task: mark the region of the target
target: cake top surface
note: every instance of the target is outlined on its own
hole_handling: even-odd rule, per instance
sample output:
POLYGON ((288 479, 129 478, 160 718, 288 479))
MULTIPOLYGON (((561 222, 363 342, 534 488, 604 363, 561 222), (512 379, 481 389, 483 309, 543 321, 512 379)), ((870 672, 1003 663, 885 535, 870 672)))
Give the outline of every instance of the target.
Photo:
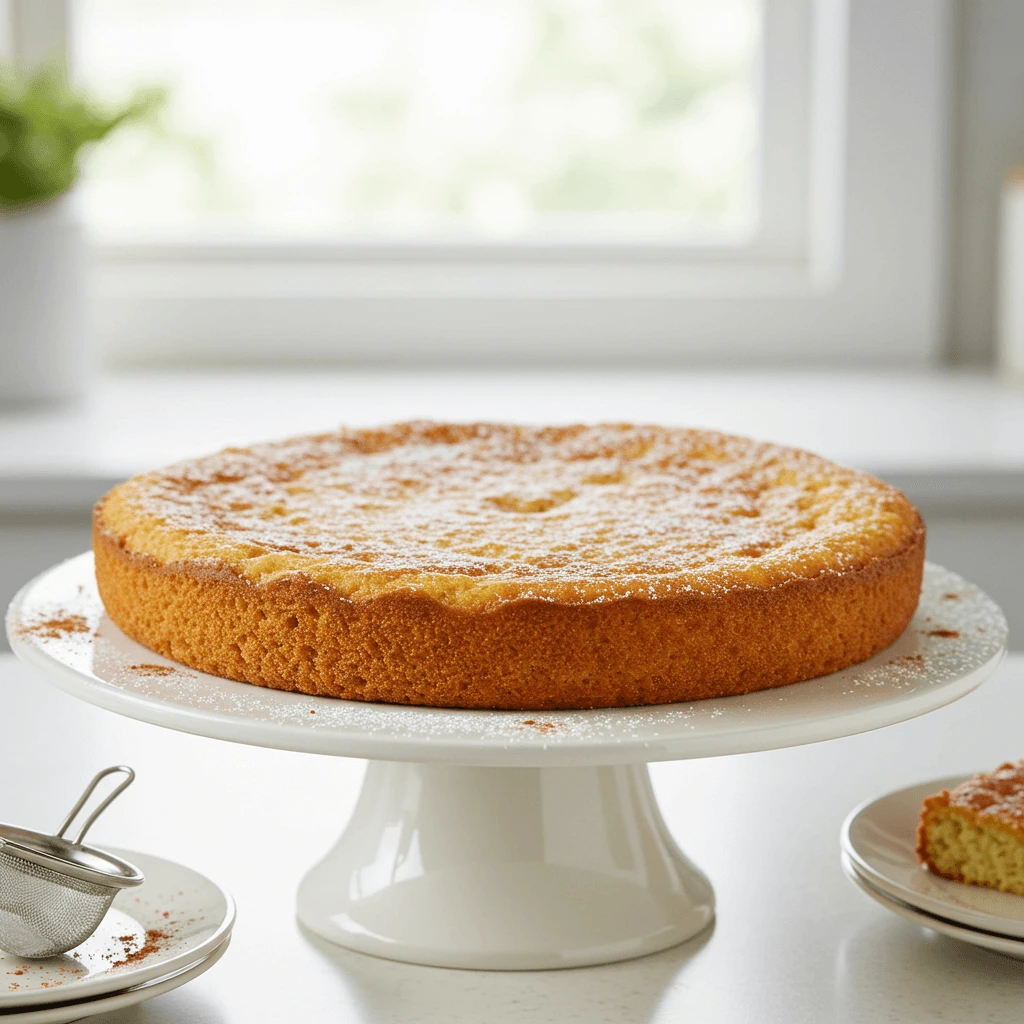
POLYGON ((132 478, 109 493, 97 507, 97 525, 131 552, 167 563, 184 563, 193 571, 225 567, 258 584, 296 573, 334 588, 353 601, 395 592, 420 592, 453 607, 482 611, 512 601, 535 599, 580 604, 620 599, 719 595, 735 589, 772 588, 792 580, 853 571, 903 550, 924 530, 918 513, 902 494, 877 480, 802 451, 709 431, 620 424, 555 427, 415 422, 368 430, 348 430, 228 450, 132 478))
POLYGON ((968 809, 983 817, 991 817, 1024 833, 1024 760, 1016 763, 1006 762, 992 772, 975 775, 950 791, 948 805, 968 809))

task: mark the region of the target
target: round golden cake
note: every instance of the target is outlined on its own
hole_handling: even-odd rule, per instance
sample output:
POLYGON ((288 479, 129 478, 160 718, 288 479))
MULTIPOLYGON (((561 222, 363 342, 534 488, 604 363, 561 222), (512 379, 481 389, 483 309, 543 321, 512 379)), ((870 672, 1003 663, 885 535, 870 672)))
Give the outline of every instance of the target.
POLYGON ((352 430, 233 449, 134 477, 100 499, 93 516, 98 587, 109 616, 124 632, 150 649, 195 669, 258 685, 350 699, 465 708, 556 709, 659 704, 750 692, 823 675, 864 660, 893 642, 908 625, 919 600, 926 532, 917 510, 893 487, 805 452, 708 431, 619 424, 557 427, 411 422, 370 430, 352 430))

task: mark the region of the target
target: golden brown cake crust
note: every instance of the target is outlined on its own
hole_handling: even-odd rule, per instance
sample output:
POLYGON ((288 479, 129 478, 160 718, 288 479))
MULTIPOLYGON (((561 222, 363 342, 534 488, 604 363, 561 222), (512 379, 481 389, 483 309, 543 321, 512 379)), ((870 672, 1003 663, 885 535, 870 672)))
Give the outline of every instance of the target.
POLYGON ((795 450, 709 432, 626 426, 547 428, 419 423, 306 438, 223 453, 132 479, 101 499, 93 516, 97 579, 108 614, 130 636, 161 654, 203 671, 272 687, 361 700, 477 708, 550 709, 665 703, 748 692, 819 676, 866 659, 898 638, 918 605, 925 535, 919 515, 902 495, 878 481, 795 450))

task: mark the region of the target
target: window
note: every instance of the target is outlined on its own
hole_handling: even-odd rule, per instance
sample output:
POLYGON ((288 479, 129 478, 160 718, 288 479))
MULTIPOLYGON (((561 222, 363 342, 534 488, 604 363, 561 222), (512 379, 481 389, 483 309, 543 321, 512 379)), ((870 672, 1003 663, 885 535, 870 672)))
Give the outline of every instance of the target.
POLYGON ((171 86, 170 136, 156 144, 141 133, 122 137, 94 158, 85 200, 90 221, 107 237, 182 236, 225 233, 271 238, 673 238, 749 236, 754 228, 759 10, 756 0, 327 0, 128 2, 124 0, 78 0, 75 64, 78 75, 102 94, 122 95, 141 81, 161 81, 171 86))
MULTIPOLYGON (((158 143, 127 136, 96 157, 82 203, 98 238, 97 312, 99 340, 114 361, 555 359, 927 362, 941 345, 944 207, 952 0, 578 0, 150 0, 77 0, 73 32, 76 72, 104 92, 155 79, 172 84, 171 136, 158 143)), ((38 14, 60 0, 6 0, 38 14)))

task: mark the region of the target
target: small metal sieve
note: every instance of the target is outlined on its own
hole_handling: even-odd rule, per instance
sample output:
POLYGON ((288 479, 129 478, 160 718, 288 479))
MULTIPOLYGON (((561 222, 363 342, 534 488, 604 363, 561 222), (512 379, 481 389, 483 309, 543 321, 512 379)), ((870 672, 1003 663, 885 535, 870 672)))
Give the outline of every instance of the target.
POLYGON ((82 943, 97 929, 119 889, 142 884, 144 875, 132 865, 99 849, 82 845, 82 840, 97 818, 134 779, 134 771, 128 766, 113 766, 96 774, 54 836, 0 823, 0 949, 27 958, 53 957, 82 943), (88 817, 73 841, 64 837, 102 779, 117 772, 127 776, 88 817))

